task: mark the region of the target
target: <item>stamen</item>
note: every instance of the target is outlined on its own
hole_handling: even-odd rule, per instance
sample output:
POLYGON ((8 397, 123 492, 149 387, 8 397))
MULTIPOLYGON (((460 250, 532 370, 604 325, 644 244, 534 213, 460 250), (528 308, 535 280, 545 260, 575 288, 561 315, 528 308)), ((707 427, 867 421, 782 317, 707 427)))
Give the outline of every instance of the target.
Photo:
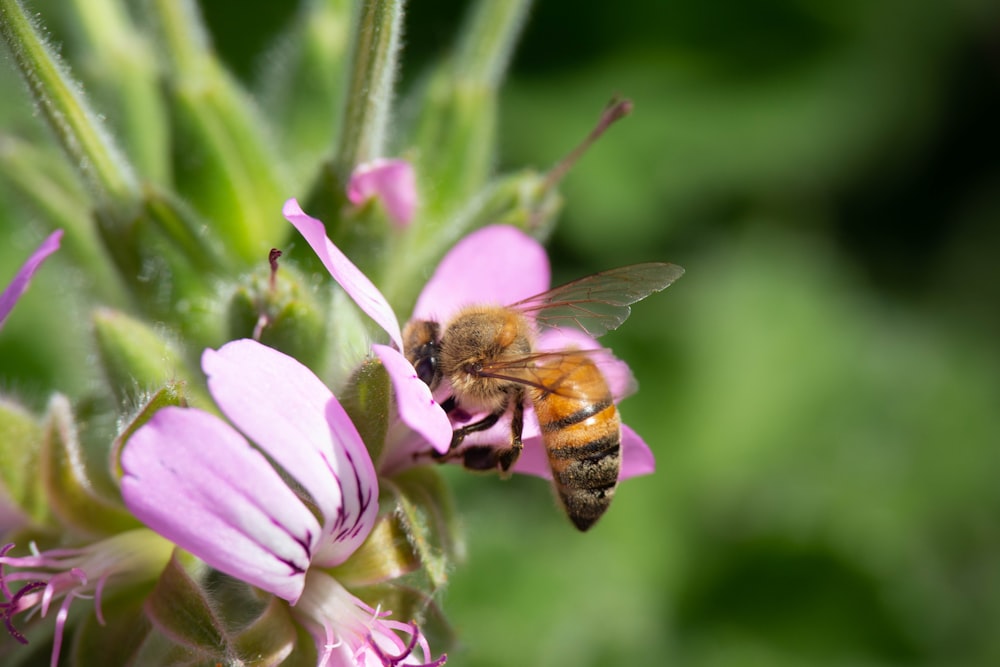
MULTIPOLYGON (((368 644, 378 657, 385 667, 396 667, 413 654, 414 651, 421 638, 419 628, 415 622, 412 622, 405 627, 410 627, 410 639, 400 654, 396 655, 384 652, 378 645, 373 636, 369 633, 367 637, 368 644)), ((447 654, 442 654, 438 659, 431 662, 412 666, 415 667, 439 667, 445 663, 447 659, 447 654)))
MULTIPOLYGON (((8 632, 14 639, 23 644, 28 644, 27 638, 13 626, 13 617, 19 610, 19 602, 25 595, 48 585, 43 581, 33 581, 24 585, 17 593, 10 596, 5 584, 4 587, 5 596, 9 598, 9 601, 0 603, 0 615, 8 632)), ((2 564, 0 564, 0 577, 2 577, 2 564)), ((0 554, 5 553, 9 550, 5 548, 0 554)))

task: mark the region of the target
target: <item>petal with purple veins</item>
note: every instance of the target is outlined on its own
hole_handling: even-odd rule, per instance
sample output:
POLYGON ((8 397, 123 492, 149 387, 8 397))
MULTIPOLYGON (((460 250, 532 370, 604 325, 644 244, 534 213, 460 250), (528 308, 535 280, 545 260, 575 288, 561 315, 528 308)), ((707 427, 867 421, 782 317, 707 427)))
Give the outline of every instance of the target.
POLYGON ((301 594, 312 553, 319 539, 320 527, 310 510, 298 499, 263 455, 221 419, 199 410, 168 407, 160 410, 130 438, 122 454, 122 495, 130 511, 152 529, 217 569, 294 603, 301 594))
POLYGON ((228 343, 217 351, 209 349, 203 354, 202 365, 208 379, 209 390, 222 411, 233 424, 270 456, 309 493, 324 518, 322 550, 326 566, 333 554, 350 555, 343 547, 359 544, 375 522, 371 499, 378 495, 375 470, 359 434, 325 384, 297 360, 255 341, 245 339, 228 343), (342 547, 333 550, 331 544, 353 535, 342 547))

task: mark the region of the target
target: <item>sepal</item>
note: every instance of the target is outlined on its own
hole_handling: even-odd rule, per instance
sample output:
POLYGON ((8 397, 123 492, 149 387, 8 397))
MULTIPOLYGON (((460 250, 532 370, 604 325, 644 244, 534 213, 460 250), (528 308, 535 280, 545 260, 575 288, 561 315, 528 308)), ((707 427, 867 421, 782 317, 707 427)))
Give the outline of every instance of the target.
POLYGON ((243 583, 210 570, 195 562, 190 570, 182 565, 175 552, 144 605, 145 613, 156 630, 142 647, 135 664, 165 665, 182 664, 221 664, 230 665, 249 664, 267 666, 283 664, 298 644, 311 647, 311 642, 302 643, 285 602, 273 596, 262 597, 243 583))
MULTIPOLYGON (((159 633, 175 646, 171 660, 179 658, 182 665, 217 660, 225 664, 232 664, 238 657, 219 615, 205 592, 179 562, 175 551, 144 604, 146 615, 159 633)), ((162 660, 142 654, 149 652, 149 641, 138 657, 151 662, 139 664, 163 664, 162 660)))
POLYGON ((157 411, 167 406, 188 407, 188 402, 185 395, 186 386, 184 382, 170 381, 162 388, 152 394, 142 407, 127 423, 112 443, 110 459, 110 467, 113 476, 116 481, 120 480, 123 475, 123 470, 121 464, 121 453, 124 446, 137 429, 150 420, 157 411))
POLYGON ((103 665, 121 665, 136 664, 133 658, 139 647, 150 632, 151 626, 142 609, 142 600, 137 591, 130 591, 129 594, 119 595, 109 600, 102 600, 100 620, 96 614, 88 614, 80 621, 73 633, 73 642, 68 656, 71 664, 75 667, 85 667, 93 664, 94 656, 100 656, 103 665))
POLYGON ((356 427, 373 461, 378 461, 385 444, 391 412, 391 389, 390 378, 383 365, 377 359, 367 358, 350 378, 340 398, 340 402, 356 427))
MULTIPOLYGON (((380 516, 371 532, 366 540, 347 562, 331 570, 331 575, 346 587, 369 586, 400 578, 419 569, 421 564, 420 559, 410 542, 409 535, 402 516, 394 511, 380 516)), ((395 609, 389 605, 387 609, 395 609)))
MULTIPOLYGON (((182 355, 173 342, 147 324, 114 310, 104 308, 94 311, 93 324, 99 359, 109 388, 121 405, 135 401, 151 388, 161 387, 168 383, 185 382, 191 379, 182 355)), ((211 403, 205 399, 204 404, 211 403)))
POLYGON ((465 551, 451 495, 439 472, 433 466, 421 466, 406 470, 390 480, 383 480, 383 506, 397 516, 411 549, 422 566, 420 576, 426 580, 420 583, 420 587, 433 592, 443 588, 447 582, 449 570, 453 561, 464 559, 465 551))
POLYGON ((0 533, 30 521, 40 524, 47 523, 50 516, 43 488, 38 479, 37 471, 43 428, 33 415, 16 403, 0 397, 0 462, 0 516, 0 533))
POLYGON ((106 487, 90 468, 85 451, 81 445, 69 402, 64 396, 56 394, 51 400, 45 422, 40 459, 40 474, 49 506, 61 522, 77 532, 88 535, 112 535, 141 525, 120 503, 117 498, 112 499, 106 487))

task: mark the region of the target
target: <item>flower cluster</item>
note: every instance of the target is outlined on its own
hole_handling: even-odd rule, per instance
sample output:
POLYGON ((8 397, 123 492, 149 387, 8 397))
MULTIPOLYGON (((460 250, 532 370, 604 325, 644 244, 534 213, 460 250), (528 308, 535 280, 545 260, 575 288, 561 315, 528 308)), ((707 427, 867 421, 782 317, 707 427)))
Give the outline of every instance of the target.
MULTIPOLYGON (((524 2, 476 6, 466 39, 491 45, 461 85, 431 86, 415 104, 423 115, 410 134, 389 143, 390 104, 399 45, 401 2, 365 0, 350 17, 338 3, 309 3, 290 43, 288 70, 270 80, 274 97, 259 106, 216 58, 194 2, 150 2, 141 28, 118 0, 78 8, 96 66, 112 73, 95 99, 110 100, 114 114, 93 109, 87 90, 52 50, 19 0, 0 0, 0 33, 63 154, 35 154, 17 170, 23 195, 51 214, 50 233, 0 293, 0 327, 19 314, 14 306, 39 270, 65 270, 58 285, 87 318, 50 313, 59 340, 78 353, 83 381, 38 390, 49 399, 43 411, 13 391, 25 377, 13 362, 0 382, 0 613, 11 641, 0 640, 0 661, 22 664, 45 652, 52 666, 90 664, 97 652, 106 664, 295 664, 384 666, 445 664, 451 631, 436 606, 460 548, 457 521, 437 464, 460 461, 460 445, 498 452, 519 436, 524 450, 511 471, 552 480, 544 430, 526 394, 499 413, 483 416, 413 365, 399 322, 448 323, 459 310, 478 304, 505 306, 551 289, 549 259, 541 242, 559 205, 555 189, 571 160, 548 173, 491 174, 496 74, 527 8, 524 2), (321 53, 330 72, 347 67, 349 87, 304 92, 294 82, 316 68, 321 53), (70 186, 55 185, 67 156, 80 181, 70 186), (333 117, 340 119, 333 134, 297 132, 333 117), (324 33, 349 21, 364 40, 324 33), (111 57, 102 45, 113 42, 134 50, 131 58, 111 57), (458 441, 473 418, 485 424, 458 441), (42 264, 62 244, 58 265, 42 264), (133 39, 143 29, 156 39, 133 39)), ((537 355, 570 349, 592 353, 610 393, 601 409, 611 409, 635 388, 630 369, 582 331, 556 327, 530 335, 537 355)), ((609 445, 620 480, 653 472, 652 451, 616 414, 609 445)), ((617 102, 600 120, 601 130, 631 107, 617 102)), ((28 147, 11 140, 0 161, 28 147)))

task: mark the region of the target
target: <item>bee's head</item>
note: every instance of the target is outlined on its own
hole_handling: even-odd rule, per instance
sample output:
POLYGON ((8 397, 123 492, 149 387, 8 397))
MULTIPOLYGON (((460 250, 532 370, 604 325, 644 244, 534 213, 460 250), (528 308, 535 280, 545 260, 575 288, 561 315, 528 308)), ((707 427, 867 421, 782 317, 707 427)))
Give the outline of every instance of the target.
POLYGON ((423 320, 410 321, 403 332, 404 354, 411 363, 420 379, 433 389, 439 384, 442 375, 440 367, 440 325, 435 322, 423 320))

